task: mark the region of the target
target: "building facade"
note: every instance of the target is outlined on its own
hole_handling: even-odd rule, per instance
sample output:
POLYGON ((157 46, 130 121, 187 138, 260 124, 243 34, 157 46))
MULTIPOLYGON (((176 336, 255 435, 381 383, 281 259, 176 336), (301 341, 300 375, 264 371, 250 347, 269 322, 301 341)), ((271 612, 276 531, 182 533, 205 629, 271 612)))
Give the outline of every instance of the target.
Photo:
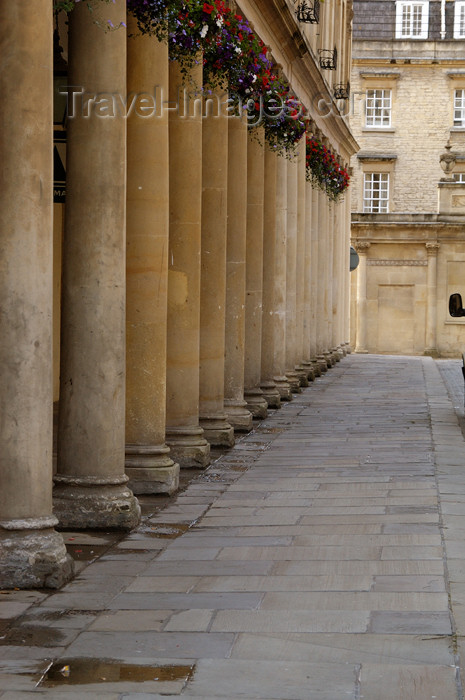
POLYGON ((352 320, 351 339, 358 351, 456 356, 463 352, 465 341, 462 321, 448 316, 447 300, 450 293, 465 290, 465 237, 463 200, 465 175, 465 45, 464 4, 459 0, 409 2, 405 0, 357 0, 354 4, 354 39, 352 75, 351 124, 361 150, 353 157, 352 224, 352 242, 361 255, 361 267, 352 280, 352 320), (449 141, 456 158, 452 173, 441 171, 439 159, 449 141))
MULTIPOLYGON (((124 1, 86 3, 79 3, 69 14, 52 12, 52 0, 20 1, 0 5, 2 176, 0 283, 2 304, 0 358, 0 587, 58 587, 73 574, 59 527, 132 529, 141 518, 137 493, 173 493, 178 487, 179 469, 208 466, 210 445, 231 446, 236 431, 249 431, 254 422, 340 359, 349 351, 349 197, 335 202, 307 180, 305 136, 296 146, 294 158, 276 154, 258 127, 252 132, 242 114, 222 114, 215 87, 201 94, 203 61, 194 60, 187 75, 179 62, 169 60, 167 42, 142 33, 124 1), (53 458, 53 405, 56 410, 56 465, 53 458)), ((336 88, 349 82, 351 9, 348 1, 322 4, 318 17, 318 5, 270 0, 240 0, 231 9, 262 41, 292 92, 307 111, 303 117, 308 137, 316 139, 342 168, 358 148, 343 113, 345 102, 336 88)), ((204 22, 218 5, 203 4, 204 22)))

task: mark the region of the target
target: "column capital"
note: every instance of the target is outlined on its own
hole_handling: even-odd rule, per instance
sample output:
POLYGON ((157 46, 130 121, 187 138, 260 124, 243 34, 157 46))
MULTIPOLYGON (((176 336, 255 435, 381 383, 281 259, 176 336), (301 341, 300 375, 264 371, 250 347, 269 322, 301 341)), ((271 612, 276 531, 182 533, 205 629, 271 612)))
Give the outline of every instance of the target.
POLYGON ((366 255, 371 245, 372 244, 368 241, 355 240, 354 242, 354 246, 357 252, 363 255, 366 255))
POLYGON ((440 247, 440 244, 436 242, 429 242, 425 244, 427 255, 428 257, 435 256, 437 255, 440 247))

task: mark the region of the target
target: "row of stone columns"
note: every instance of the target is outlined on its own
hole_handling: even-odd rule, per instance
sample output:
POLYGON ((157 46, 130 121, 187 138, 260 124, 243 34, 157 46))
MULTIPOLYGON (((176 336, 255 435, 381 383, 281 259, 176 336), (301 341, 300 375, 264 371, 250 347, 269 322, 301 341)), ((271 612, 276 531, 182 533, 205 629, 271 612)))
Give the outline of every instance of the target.
MULTIPOLYGON (((265 146, 262 132, 250 133, 244 119, 222 117, 214 94, 209 117, 202 116, 208 99, 179 92, 184 78, 176 63, 169 64, 166 46, 140 36, 127 44, 124 30, 102 33, 83 3, 75 8, 69 22, 69 86, 81 86, 68 127, 66 214, 63 245, 60 391, 54 509, 52 517, 52 360, 51 356, 52 270, 51 28, 47 0, 38 0, 35 10, 25 9, 20 22, 2 5, 0 16, 1 41, 11 59, 0 79, 5 97, 0 111, 3 131, 2 162, 12 175, 1 190, 2 247, 0 284, 5 313, 0 354, 2 370, 1 401, 0 586, 60 586, 72 573, 62 539, 53 526, 131 529, 140 519, 140 508, 134 493, 173 493, 178 486, 179 467, 206 467, 211 445, 232 446, 235 432, 251 430, 253 417, 261 418, 328 367, 344 347, 344 227, 337 224, 341 205, 332 205, 306 182, 304 144, 290 161, 265 146), (145 119, 141 101, 129 116, 116 111, 105 119, 95 95, 139 96, 155 82, 161 95, 156 118, 145 119), (25 108, 32 95, 43 108, 40 122, 25 108)), ((108 16, 115 26, 126 20, 125 0, 117 0, 108 7, 108 16)), ((190 76, 197 86, 203 81, 200 63, 190 76)))

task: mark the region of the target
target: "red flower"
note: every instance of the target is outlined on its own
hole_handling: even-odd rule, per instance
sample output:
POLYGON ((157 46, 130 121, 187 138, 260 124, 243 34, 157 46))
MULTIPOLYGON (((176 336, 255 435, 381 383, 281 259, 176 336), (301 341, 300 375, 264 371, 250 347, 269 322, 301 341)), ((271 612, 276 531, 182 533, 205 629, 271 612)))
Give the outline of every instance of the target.
POLYGON ((206 14, 211 14, 214 9, 213 5, 209 5, 208 3, 204 3, 203 8, 203 12, 208 13, 206 14))

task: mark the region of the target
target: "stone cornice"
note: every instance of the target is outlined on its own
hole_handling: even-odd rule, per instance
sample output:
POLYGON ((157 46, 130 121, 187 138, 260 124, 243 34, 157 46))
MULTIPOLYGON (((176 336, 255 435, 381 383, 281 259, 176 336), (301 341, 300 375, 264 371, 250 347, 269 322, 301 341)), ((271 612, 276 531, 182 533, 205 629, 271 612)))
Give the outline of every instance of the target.
POLYGON ((388 162, 397 160, 397 154, 370 153, 362 152, 358 152, 356 157, 362 161, 388 161, 388 162))
POLYGON ((398 70, 397 72, 391 71, 360 71, 359 74, 361 78, 368 79, 388 78, 398 80, 401 76, 401 74, 398 70))
POLYGON ((332 149, 340 153, 342 145, 347 157, 359 151, 358 144, 350 129, 347 119, 340 115, 329 86, 321 72, 318 61, 306 36, 301 33, 298 21, 288 5, 282 0, 238 0, 237 4, 255 27, 258 33, 267 35, 261 37, 272 50, 275 45, 282 51, 282 57, 288 64, 287 79, 292 83, 293 75, 302 86, 307 95, 298 95, 308 109, 311 117, 330 139, 332 149), (332 107, 331 113, 325 116, 316 113, 315 104, 318 99, 323 99, 327 105, 332 107))

